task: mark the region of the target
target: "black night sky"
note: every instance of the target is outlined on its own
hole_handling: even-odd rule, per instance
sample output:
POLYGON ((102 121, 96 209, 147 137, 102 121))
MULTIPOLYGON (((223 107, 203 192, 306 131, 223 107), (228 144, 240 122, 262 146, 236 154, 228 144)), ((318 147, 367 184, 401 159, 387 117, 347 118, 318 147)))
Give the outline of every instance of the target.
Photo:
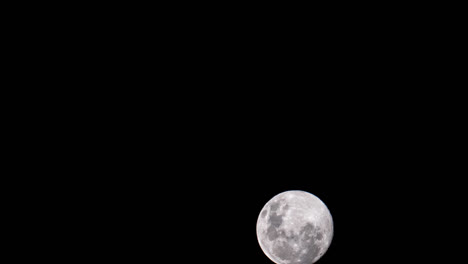
MULTIPOLYGON (((18 51, 6 50, 20 66, 6 65, 17 73, 13 79, 19 89, 18 103, 5 96, 14 106, 5 106, 5 116, 15 121, 3 127, 20 138, 3 138, 15 150, 5 155, 15 160, 13 174, 4 173, 6 178, 19 179, 21 191, 11 199, 25 200, 26 208, 18 206, 17 211, 26 212, 24 228, 6 228, 15 232, 22 229, 32 233, 18 239, 34 245, 44 245, 43 258, 21 248, 23 254, 43 261, 54 255, 62 263, 91 261, 125 263, 232 263, 271 264, 256 240, 256 220, 264 204, 278 193, 290 190, 303 190, 318 196, 329 208, 334 222, 334 235, 330 248, 318 263, 428 263, 420 257, 435 259, 436 254, 451 255, 453 243, 447 234, 459 234, 454 211, 466 211, 466 185, 459 182, 466 177, 466 98, 451 90, 467 86, 454 75, 465 76, 462 57, 453 46, 463 44, 461 31, 441 24, 445 20, 417 3, 412 11, 405 5, 382 15, 392 4, 379 7, 365 3, 345 5, 333 2, 329 8, 291 6, 260 3, 258 7, 229 2, 224 8, 214 3, 158 1, 157 5, 169 4, 175 7, 151 6, 127 1, 120 3, 45 7, 51 15, 28 6, 37 17, 25 22, 24 29, 14 30, 18 36, 26 37, 18 51), (460 200, 464 203, 458 209, 451 205, 460 200), (430 17, 414 18, 412 12, 430 17), (463 170, 458 170, 456 164, 463 164, 463 170)), ((11 28, 18 22, 7 20, 11 28)))
POLYGON ((271 263, 261 250, 256 237, 256 221, 261 209, 268 200, 278 193, 289 190, 303 190, 318 196, 328 207, 333 217, 335 232, 331 247, 318 263, 339 263, 343 261, 374 263, 383 257, 387 260, 398 259, 388 250, 397 243, 400 251, 411 252, 415 251, 413 242, 425 235, 421 218, 429 214, 428 208, 438 203, 426 201, 430 187, 439 184, 425 175, 434 175, 446 168, 444 159, 434 160, 438 145, 427 143, 429 139, 424 124, 430 126, 421 115, 404 111, 385 101, 370 100, 367 104, 334 96, 326 98, 311 94, 306 99, 286 104, 280 101, 270 102, 261 96, 247 100, 214 100, 211 104, 199 101, 181 105, 181 97, 177 97, 177 106, 169 104, 155 115, 146 114, 140 119, 128 120, 134 124, 146 124, 125 129, 133 138, 114 146, 113 159, 104 159, 115 174, 99 186, 106 186, 108 206, 104 209, 119 215, 114 219, 123 229, 111 235, 126 248, 114 253, 123 257, 149 260, 157 258, 155 249, 162 238, 175 258, 190 259, 216 263, 221 259, 235 263, 271 263), (406 234, 406 238, 400 242, 401 233, 406 234))

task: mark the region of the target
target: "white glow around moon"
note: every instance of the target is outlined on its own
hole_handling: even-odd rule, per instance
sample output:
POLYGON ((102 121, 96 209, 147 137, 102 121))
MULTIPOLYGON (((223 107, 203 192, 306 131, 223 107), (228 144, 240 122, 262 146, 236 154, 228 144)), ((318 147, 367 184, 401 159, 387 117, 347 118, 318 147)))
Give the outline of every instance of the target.
POLYGON ((267 202, 260 213, 257 223, 257 237, 260 245, 264 253, 274 262, 278 264, 312 264, 319 260, 325 253, 329 247, 333 236, 333 221, 330 212, 324 203, 317 197, 307 192, 301 191, 287 191, 277 195, 267 202))

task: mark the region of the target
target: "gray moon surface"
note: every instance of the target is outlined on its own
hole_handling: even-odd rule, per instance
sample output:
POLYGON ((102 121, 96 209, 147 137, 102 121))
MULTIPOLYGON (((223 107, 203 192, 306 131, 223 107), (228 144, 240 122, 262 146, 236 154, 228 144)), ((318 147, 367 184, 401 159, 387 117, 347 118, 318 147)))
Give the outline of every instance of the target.
POLYGON ((267 202, 260 213, 257 222, 257 238, 261 248, 267 257, 275 263, 280 264, 311 264, 316 262, 323 256, 330 246, 333 236, 334 230, 332 217, 327 207, 319 198, 312 194, 304 191, 294 190, 280 193, 267 202))

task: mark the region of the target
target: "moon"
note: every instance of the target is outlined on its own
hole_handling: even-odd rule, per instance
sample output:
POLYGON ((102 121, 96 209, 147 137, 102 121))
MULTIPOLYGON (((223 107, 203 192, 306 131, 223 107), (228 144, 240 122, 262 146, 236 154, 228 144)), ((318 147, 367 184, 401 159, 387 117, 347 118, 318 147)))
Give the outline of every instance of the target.
POLYGON ((267 257, 277 264, 311 264, 316 262, 323 256, 330 246, 333 236, 333 222, 331 214, 327 207, 319 198, 312 194, 304 191, 294 190, 280 193, 267 202, 259 214, 257 222, 257 238, 261 248, 267 257))

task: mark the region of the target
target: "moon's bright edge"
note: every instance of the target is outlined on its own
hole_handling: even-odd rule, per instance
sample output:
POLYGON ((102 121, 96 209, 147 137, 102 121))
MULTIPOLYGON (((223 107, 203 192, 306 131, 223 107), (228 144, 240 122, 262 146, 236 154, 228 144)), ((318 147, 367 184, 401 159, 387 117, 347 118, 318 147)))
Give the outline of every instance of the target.
POLYGON ((333 236, 333 221, 330 212, 324 203, 317 197, 307 192, 301 191, 287 191, 277 195, 267 202, 261 211, 257 221, 257 237, 260 245, 264 253, 274 262, 278 264, 312 264, 319 260, 325 253, 329 247, 333 236))

